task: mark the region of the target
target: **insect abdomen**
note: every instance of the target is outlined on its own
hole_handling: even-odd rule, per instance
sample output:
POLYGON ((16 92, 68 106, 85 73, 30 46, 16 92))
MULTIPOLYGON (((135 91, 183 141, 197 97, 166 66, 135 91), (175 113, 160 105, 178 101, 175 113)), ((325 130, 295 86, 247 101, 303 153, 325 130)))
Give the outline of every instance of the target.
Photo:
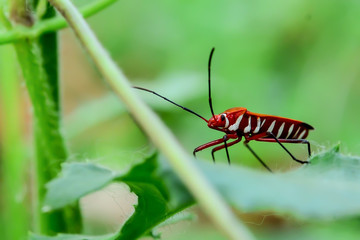
POLYGON ((244 116, 238 129, 245 134, 249 134, 253 135, 266 132, 270 132, 274 134, 278 139, 304 139, 307 137, 309 130, 315 129, 313 127, 303 122, 287 118, 280 117, 268 115, 258 114, 247 112, 244 116))

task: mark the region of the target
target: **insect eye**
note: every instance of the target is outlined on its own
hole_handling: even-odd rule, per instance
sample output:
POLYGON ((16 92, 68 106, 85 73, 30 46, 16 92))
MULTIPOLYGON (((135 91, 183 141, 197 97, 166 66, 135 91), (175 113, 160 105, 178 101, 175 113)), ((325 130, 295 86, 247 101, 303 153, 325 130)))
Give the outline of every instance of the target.
POLYGON ((225 121, 225 115, 221 115, 221 121, 225 121))

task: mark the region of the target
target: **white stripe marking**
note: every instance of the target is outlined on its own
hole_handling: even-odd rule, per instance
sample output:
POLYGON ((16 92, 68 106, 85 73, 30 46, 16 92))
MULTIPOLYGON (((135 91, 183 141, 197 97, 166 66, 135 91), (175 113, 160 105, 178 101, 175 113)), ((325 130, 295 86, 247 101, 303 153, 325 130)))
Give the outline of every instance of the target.
POLYGON ((251 128, 251 115, 248 120, 248 125, 246 128, 245 126, 244 133, 246 133, 250 132, 251 128))
POLYGON ((299 131, 301 128, 300 126, 295 133, 293 137, 295 139, 297 139, 296 135, 297 136, 299 132, 299 131))
POLYGON ((307 130, 305 130, 307 129, 303 130, 299 137, 298 138, 298 139, 302 139, 302 138, 305 134, 307 130))
POLYGON ((238 129, 238 128, 243 117, 243 115, 240 115, 237 119, 235 123, 228 128, 228 130, 233 131, 239 130, 238 129))
POLYGON ((264 119, 261 125, 261 128, 263 126, 266 120, 267 119, 264 119))
POLYGON ((256 132, 257 134, 260 129, 260 125, 261 121, 260 117, 257 117, 257 125, 254 131, 253 130, 254 135, 256 132))
POLYGON ((283 122, 283 123, 280 127, 277 134, 276 138, 280 138, 280 137, 282 133, 284 128, 285 122, 283 122))
POLYGON ((227 114, 224 114, 226 123, 225 122, 225 127, 226 129, 229 125, 229 121, 226 115, 227 114))
POLYGON ((269 127, 267 131, 268 132, 272 132, 273 129, 275 125, 276 121, 277 120, 273 120, 273 121, 269 127))
POLYGON ((293 130, 294 124, 292 124, 289 129, 288 132, 288 133, 285 139, 287 139, 291 134, 293 130))

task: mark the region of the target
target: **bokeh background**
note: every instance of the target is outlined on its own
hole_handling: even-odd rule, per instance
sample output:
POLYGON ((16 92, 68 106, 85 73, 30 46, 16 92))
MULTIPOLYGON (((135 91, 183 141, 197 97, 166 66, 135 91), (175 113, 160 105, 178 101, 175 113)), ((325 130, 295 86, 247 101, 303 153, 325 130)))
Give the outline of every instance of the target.
MULTIPOLYGON (((301 120, 315 127, 308 137, 315 153, 341 142, 342 153, 360 155, 359 127, 360 119, 360 2, 352 0, 343 1, 329 0, 312 1, 302 0, 206 1, 202 0, 186 1, 128 1, 120 0, 111 6, 88 20, 99 39, 133 84, 154 90, 208 118, 211 116, 207 98, 207 63, 211 48, 215 47, 212 69, 213 103, 215 112, 219 113, 229 108, 241 106, 253 112, 282 116, 301 120)), ((94 161, 115 169, 122 169, 139 160, 148 152, 152 151, 152 146, 102 79, 82 49, 70 30, 61 30, 61 60, 62 94, 64 117, 64 131, 71 153, 71 159, 94 161)), ((316 239, 332 239, 345 231, 353 222, 306 223, 284 216, 268 213, 245 214, 238 212, 240 216, 257 235, 267 239, 312 239, 303 236, 312 236, 316 239)), ((86 233, 99 234, 112 231, 131 214, 134 197, 128 194, 122 186, 114 185, 84 199, 81 204, 86 217, 86 233)), ((222 137, 222 133, 209 129, 202 120, 150 94, 138 91, 139 95, 157 112, 189 153, 196 147, 206 142, 222 137)), ((200 210, 195 207, 189 211, 197 214, 197 220, 184 222, 164 227, 164 239, 225 239, 212 226, 200 210)), ((282 172, 299 166, 276 144, 255 142, 251 145, 274 171, 282 172)), ((232 163, 265 171, 252 155, 239 143, 230 149, 232 163)), ((298 158, 306 159, 306 146, 287 145, 298 158)), ((217 152, 216 157, 218 162, 226 162, 225 152, 217 152)), ((210 150, 204 150, 198 156, 211 161, 210 150)), ((78 6, 88 4, 87 0, 75 1, 78 6)))

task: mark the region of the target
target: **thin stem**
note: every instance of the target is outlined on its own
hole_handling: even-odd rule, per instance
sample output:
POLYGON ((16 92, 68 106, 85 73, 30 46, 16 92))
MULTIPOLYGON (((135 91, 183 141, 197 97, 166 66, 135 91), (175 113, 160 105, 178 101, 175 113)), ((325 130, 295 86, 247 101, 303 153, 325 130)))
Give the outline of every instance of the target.
POLYGON ((49 0, 53 5, 65 18, 92 59, 103 76, 122 100, 135 119, 156 146, 163 152, 178 175, 205 211, 217 226, 231 239, 253 239, 252 235, 244 225, 234 216, 229 207, 206 179, 201 171, 195 165, 192 158, 187 154, 179 144, 173 135, 160 120, 137 96, 125 76, 112 60, 108 54, 99 42, 81 15, 69 0, 49 0))
MULTIPOLYGON (((47 20, 43 20, 36 23, 30 28, 26 28, 22 26, 16 26, 11 30, 4 32, 0 32, 0 44, 4 44, 9 43, 26 38, 35 38, 43 34, 43 33, 56 31, 60 29, 64 28, 68 26, 67 22, 61 17, 54 17, 47 20)), ((102 10, 113 3, 118 0, 100 0, 91 3, 85 6, 80 9, 81 12, 84 17, 88 17, 93 15, 102 10)))

